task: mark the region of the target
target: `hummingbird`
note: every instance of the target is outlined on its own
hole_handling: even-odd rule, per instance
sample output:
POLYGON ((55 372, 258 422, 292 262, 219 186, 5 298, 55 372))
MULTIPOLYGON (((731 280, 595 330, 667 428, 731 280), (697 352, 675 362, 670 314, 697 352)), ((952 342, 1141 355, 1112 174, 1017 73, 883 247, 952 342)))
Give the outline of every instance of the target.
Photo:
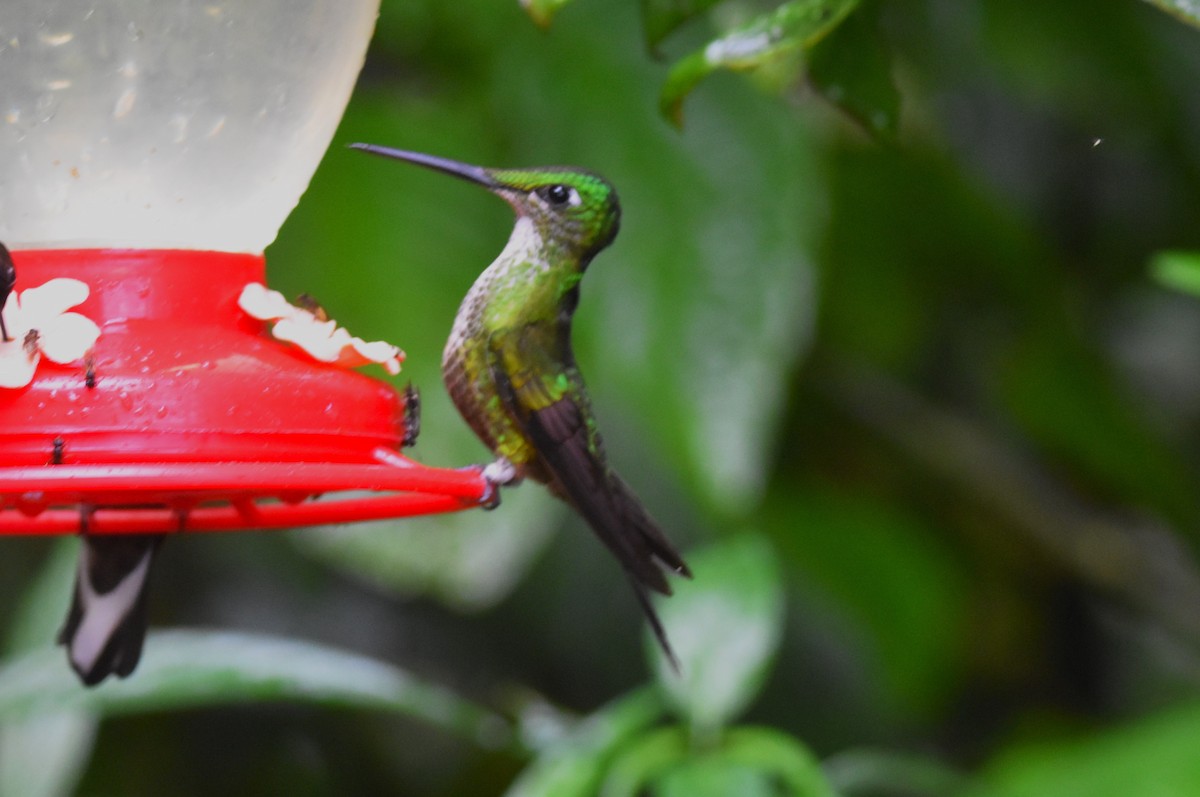
POLYGON ((124 678, 133 672, 139 661, 147 629, 147 585, 154 558, 164 538, 162 534, 87 534, 85 530, 71 606, 58 638, 59 644, 66 645, 69 663, 85 686, 95 686, 112 674, 124 678))
POLYGON ((430 155, 367 144, 351 144, 354 149, 423 166, 480 185, 509 203, 516 215, 515 227, 501 254, 477 278, 460 305, 443 353, 442 376, 450 397, 469 426, 496 457, 482 473, 492 486, 514 485, 527 478, 546 485, 551 493, 575 509, 624 568, 659 644, 675 670, 678 663, 648 593, 672 594, 664 569, 691 578, 691 573, 681 556, 633 492, 609 464, 571 341, 571 323, 580 298, 580 282, 593 258, 613 241, 619 228, 620 208, 615 188, 598 174, 572 167, 517 169, 484 168, 430 155))
MULTIPOLYGON (((0 310, 2 311, 15 286, 16 278, 15 266, 11 255, 6 247, 0 242, 0 310)), ((11 339, 1 311, 0 313, 0 340, 10 343, 11 339)))

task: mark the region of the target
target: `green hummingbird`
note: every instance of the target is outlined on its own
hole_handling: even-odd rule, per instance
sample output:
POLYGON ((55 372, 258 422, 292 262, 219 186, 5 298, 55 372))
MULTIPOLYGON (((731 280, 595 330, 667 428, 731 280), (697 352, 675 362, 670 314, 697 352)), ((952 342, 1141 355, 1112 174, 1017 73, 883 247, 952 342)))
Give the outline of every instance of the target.
POLYGON ((476 280, 459 307, 443 354, 442 373, 446 388, 465 421, 497 458, 483 472, 494 486, 515 484, 527 477, 544 484, 583 517, 625 570, 662 649, 676 670, 678 665, 661 624, 649 600, 648 589, 667 595, 672 593, 663 568, 692 577, 681 556, 631 490, 609 465, 571 342, 571 322, 579 300, 579 284, 591 260, 613 241, 619 227, 620 208, 615 190, 602 176, 576 168, 490 169, 424 154, 364 144, 351 144, 352 148, 430 168, 483 186, 509 203, 517 215, 513 231, 501 254, 476 280))

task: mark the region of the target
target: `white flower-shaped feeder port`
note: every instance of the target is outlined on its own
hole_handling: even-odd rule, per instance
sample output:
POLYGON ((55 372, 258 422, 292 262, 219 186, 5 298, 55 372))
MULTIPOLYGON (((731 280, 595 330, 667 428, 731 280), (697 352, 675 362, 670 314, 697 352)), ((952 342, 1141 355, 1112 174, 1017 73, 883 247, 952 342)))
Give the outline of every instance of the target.
POLYGON ((317 361, 350 368, 373 363, 381 364, 391 375, 399 374, 405 354, 400 348, 384 341, 368 342, 353 336, 334 321, 320 317, 313 311, 290 304, 280 292, 268 289, 260 283, 249 283, 244 287, 238 302, 240 308, 253 318, 273 323, 272 334, 275 338, 293 344, 317 361))
POLYGON ((66 364, 84 357, 94 345, 100 333, 100 327, 86 316, 69 310, 85 301, 89 294, 89 285, 79 280, 68 278, 54 278, 37 287, 11 293, 2 310, 5 327, 10 337, 8 341, 0 341, 0 388, 21 388, 30 384, 42 356, 55 363, 66 364))

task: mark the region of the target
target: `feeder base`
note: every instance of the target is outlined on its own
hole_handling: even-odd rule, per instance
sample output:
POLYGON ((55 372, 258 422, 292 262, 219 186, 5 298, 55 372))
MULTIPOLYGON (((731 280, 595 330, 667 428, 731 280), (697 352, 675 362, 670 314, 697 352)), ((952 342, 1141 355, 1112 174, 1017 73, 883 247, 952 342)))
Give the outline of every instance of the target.
POLYGON ((42 360, 29 387, 0 392, 0 533, 103 533, 266 528, 333 523, 450 511, 479 505, 491 492, 479 469, 453 470, 427 468, 397 453, 406 435, 404 399, 393 387, 359 373, 316 362, 298 350, 270 338, 263 323, 245 314, 236 303, 245 284, 264 281, 265 267, 262 256, 194 251, 46 250, 14 252, 19 292, 60 276, 81 280, 90 286, 89 298, 75 310, 98 322, 102 331, 90 356, 65 367, 42 360), (309 502, 320 494, 365 490, 380 494, 309 502))

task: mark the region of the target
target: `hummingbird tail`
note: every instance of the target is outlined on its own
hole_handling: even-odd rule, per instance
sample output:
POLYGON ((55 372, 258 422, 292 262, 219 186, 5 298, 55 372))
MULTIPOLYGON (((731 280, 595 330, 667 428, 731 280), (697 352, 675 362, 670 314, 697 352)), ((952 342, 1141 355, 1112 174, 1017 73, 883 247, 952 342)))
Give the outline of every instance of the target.
POLYGON ((630 578, 636 596, 657 642, 674 673, 680 674, 680 665, 660 619, 651 601, 650 590, 669 596, 672 590, 663 571, 664 567, 680 575, 690 578, 692 574, 682 557, 628 486, 614 473, 609 473, 608 490, 601 493, 604 510, 597 512, 594 501, 589 508, 594 511, 582 512, 597 535, 617 557, 630 578))
POLYGON ((612 548, 631 575, 644 586, 666 595, 671 595, 671 589, 662 571, 664 567, 679 575, 689 578, 693 576, 680 554, 626 483, 617 474, 609 472, 607 495, 612 512, 588 516, 599 536, 612 548), (601 530, 599 522, 610 521, 608 529, 601 530))
POLYGON ((147 627, 147 583, 153 559, 164 535, 120 535, 85 535, 71 607, 58 638, 58 643, 66 646, 70 664, 86 686, 95 686, 111 674, 126 678, 135 668, 140 658, 147 627))
POLYGON ((539 457, 526 471, 535 479, 546 483, 551 492, 568 503, 579 513, 621 565, 633 583, 639 601, 650 622, 657 639, 676 671, 679 667, 661 623, 650 602, 648 589, 668 596, 672 592, 664 568, 690 579, 691 573, 677 549, 670 542, 628 485, 607 465, 600 436, 595 429, 581 379, 567 351, 567 381, 576 385, 576 392, 556 399, 546 394, 546 382, 542 379, 523 379, 518 388, 504 368, 494 365, 492 372, 502 404, 510 408, 539 457))
POLYGON ((681 671, 680 664, 659 617, 651 602, 651 598, 645 586, 635 579, 631 578, 635 594, 651 628, 657 642, 673 672, 678 676, 681 671))

